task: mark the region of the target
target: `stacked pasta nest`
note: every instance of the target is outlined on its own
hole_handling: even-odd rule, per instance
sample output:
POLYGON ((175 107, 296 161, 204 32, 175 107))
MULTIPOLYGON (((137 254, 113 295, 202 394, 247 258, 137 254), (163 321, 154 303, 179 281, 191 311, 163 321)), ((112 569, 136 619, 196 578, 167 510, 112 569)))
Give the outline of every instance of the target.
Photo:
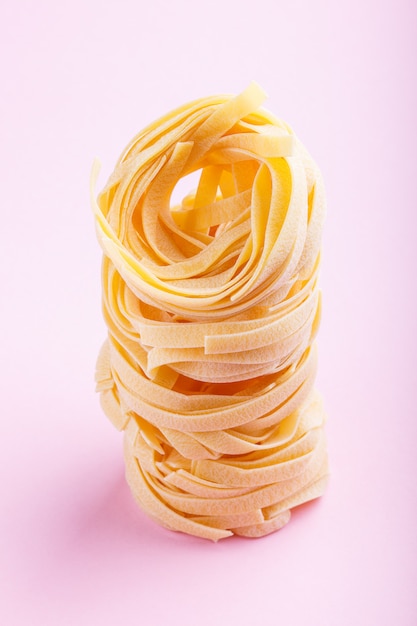
POLYGON ((147 513, 168 528, 215 540, 232 535, 261 536, 281 528, 290 518, 290 509, 323 494, 327 475, 323 403, 314 388, 317 360, 314 339, 319 325, 320 301, 318 282, 321 231, 325 207, 323 185, 317 166, 288 126, 261 107, 266 94, 254 83, 238 96, 218 96, 197 100, 166 115, 137 135, 124 152, 96 202, 92 193, 99 242, 103 249, 103 311, 109 334, 99 355, 96 379, 104 410, 116 427, 125 432, 125 455, 127 479, 135 497, 147 513), (198 186, 176 205, 172 195, 179 180, 191 174, 198 177, 198 186))

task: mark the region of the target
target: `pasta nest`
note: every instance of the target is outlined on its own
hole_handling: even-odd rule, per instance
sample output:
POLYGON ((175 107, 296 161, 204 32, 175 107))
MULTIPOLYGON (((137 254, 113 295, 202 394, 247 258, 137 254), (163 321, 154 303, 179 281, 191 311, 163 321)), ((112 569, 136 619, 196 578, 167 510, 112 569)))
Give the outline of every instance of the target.
POLYGON ((97 362, 96 380, 104 411, 118 429, 125 432, 126 478, 137 501, 148 514, 168 528, 215 540, 232 535, 262 536, 280 528, 289 520, 291 508, 322 495, 327 477, 327 457, 323 425, 325 416, 322 401, 314 387, 318 355, 314 340, 320 320, 319 264, 325 197, 319 169, 289 126, 261 107, 265 93, 254 83, 238 96, 224 95, 200 99, 179 108, 145 128, 127 147, 96 201, 93 190, 98 168, 96 163, 92 178, 92 199, 99 242, 103 250, 103 313, 109 332, 97 362), (195 178, 197 187, 176 204, 174 198, 180 179, 195 178))

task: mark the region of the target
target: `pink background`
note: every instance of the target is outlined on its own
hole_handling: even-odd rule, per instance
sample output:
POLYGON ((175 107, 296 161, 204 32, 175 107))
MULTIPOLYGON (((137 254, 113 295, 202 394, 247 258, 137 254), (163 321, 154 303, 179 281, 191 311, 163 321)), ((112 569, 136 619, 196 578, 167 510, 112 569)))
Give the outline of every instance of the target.
POLYGON ((95 1, 10 1, 1 3, 1 162, 1 347, 0 622, 9 625, 53 626, 129 623, 157 626, 207 624, 411 625, 417 623, 416 475, 416 316, 415 277, 416 91, 415 87, 416 17, 411 0, 275 1, 95 1), (326 398, 332 478, 324 498, 297 511, 287 528, 262 540, 231 539, 215 544, 159 528, 135 507, 124 479, 121 438, 101 412, 93 383, 95 359, 105 333, 100 310, 100 257, 89 204, 89 173, 95 155, 102 163, 101 186, 126 142, 147 123, 185 101, 215 93, 240 91, 254 78, 270 95, 266 106, 291 124, 320 164, 326 182, 329 208, 325 234, 322 277, 324 312, 319 340, 320 372, 317 384, 326 398))

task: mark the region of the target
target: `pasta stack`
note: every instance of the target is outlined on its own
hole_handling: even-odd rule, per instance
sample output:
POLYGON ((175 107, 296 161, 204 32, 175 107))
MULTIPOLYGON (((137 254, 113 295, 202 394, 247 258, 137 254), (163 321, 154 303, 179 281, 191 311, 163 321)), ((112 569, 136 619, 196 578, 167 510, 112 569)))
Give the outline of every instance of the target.
POLYGON ((103 250, 103 311, 109 333, 98 358, 96 379, 103 409, 119 431, 123 429, 127 481, 140 506, 158 522, 168 528, 216 541, 233 534, 255 537, 276 531, 289 521, 291 509, 324 493, 327 471, 323 404, 314 386, 317 363, 315 339, 320 317, 320 295, 318 284, 321 233, 325 210, 325 195, 319 169, 289 127, 261 107, 266 95, 254 82, 240 95, 202 98, 175 110, 140 132, 125 150, 97 201, 93 191, 98 165, 94 166, 92 193, 98 239, 103 250), (198 179, 198 185, 177 204, 173 200, 178 182, 191 174, 198 179))

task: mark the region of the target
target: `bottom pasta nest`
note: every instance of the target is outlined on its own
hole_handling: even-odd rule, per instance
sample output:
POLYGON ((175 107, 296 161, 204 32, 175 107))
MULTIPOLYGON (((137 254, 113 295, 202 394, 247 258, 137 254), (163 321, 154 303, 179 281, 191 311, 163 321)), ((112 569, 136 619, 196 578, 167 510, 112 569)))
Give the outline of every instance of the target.
POLYGON ((251 388, 251 381, 246 381, 246 390, 242 391, 241 385, 229 385, 229 394, 197 393, 184 395, 173 389, 168 390, 145 378, 143 387, 134 378, 134 368, 110 338, 104 345, 99 357, 97 371, 97 384, 103 408, 116 427, 125 431, 124 445, 127 480, 134 496, 142 508, 159 523, 168 528, 216 541, 234 534, 249 537, 260 537, 279 529, 289 521, 291 509, 324 493, 327 479, 327 458, 323 425, 324 414, 321 397, 312 387, 316 363, 315 350, 309 348, 298 367, 276 377, 268 377, 261 388, 251 388), (214 424, 229 423, 229 427, 221 430, 208 430, 208 417, 214 424), (188 431, 176 430, 170 425, 177 420, 188 431), (158 427, 143 418, 143 414, 160 423, 158 427), (150 394, 147 398, 138 394, 146 391, 150 394), (199 419, 204 430, 197 430, 199 419), (209 404, 212 409, 202 409, 209 404), (245 415, 250 421, 243 421, 245 415))

